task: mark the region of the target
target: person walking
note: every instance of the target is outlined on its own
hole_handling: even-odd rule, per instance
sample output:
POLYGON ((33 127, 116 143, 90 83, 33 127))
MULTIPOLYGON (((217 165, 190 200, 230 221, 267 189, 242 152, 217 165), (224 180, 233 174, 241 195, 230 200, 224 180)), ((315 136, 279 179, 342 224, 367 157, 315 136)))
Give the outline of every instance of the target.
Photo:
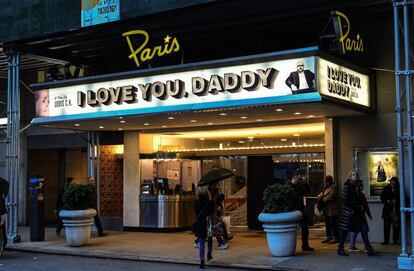
POLYGON ((339 238, 338 221, 337 223, 338 217, 338 196, 337 189, 333 181, 333 177, 329 175, 324 177, 323 184, 323 191, 319 194, 318 201, 318 208, 321 209, 324 217, 326 230, 326 239, 320 243, 325 243, 334 244, 338 243, 339 238))
POLYGON ((308 241, 309 231, 308 226, 309 222, 306 213, 304 202, 304 197, 308 194, 310 190, 308 185, 304 182, 300 182, 299 177, 300 176, 294 175, 291 180, 291 184, 293 191, 293 209, 301 212, 303 216, 299 223, 301 228, 302 250, 305 251, 313 251, 314 249, 310 247, 308 241))
POLYGON ((94 222, 98 232, 98 237, 102 237, 107 235, 107 233, 104 233, 103 230, 100 218, 98 213, 97 206, 96 184, 95 179, 93 176, 89 176, 87 180, 88 184, 89 185, 93 187, 93 194, 90 207, 96 210, 97 212, 97 213, 94 217, 94 222))
POLYGON ((215 235, 216 233, 216 238, 219 245, 218 248, 220 250, 224 250, 228 248, 229 247, 228 243, 233 237, 228 235, 223 219, 224 212, 224 208, 223 204, 224 200, 224 194, 219 194, 216 199, 214 218, 213 220, 214 222, 213 227, 215 235))
POLYGON ((3 237, 3 250, 7 244, 7 233, 6 229, 5 216, 7 213, 6 203, 5 200, 9 193, 9 182, 4 179, 0 177, 0 211, 1 223, 0 227, 2 231, 3 237))
MULTIPOLYGON (((361 192, 363 207, 364 215, 368 216, 369 219, 372 220, 372 215, 368 204, 367 199, 365 195, 362 191, 363 191, 363 185, 362 181, 359 181, 360 188, 361 192)), ((356 243, 358 232, 352 232, 351 234, 349 251, 357 252, 361 251, 356 247, 356 243)))
POLYGON ((364 212, 363 199, 359 184, 359 175, 356 170, 352 170, 348 178, 344 184, 343 193, 343 200, 344 206, 339 225, 340 231, 340 236, 337 254, 341 256, 349 256, 349 254, 345 252, 344 247, 344 243, 349 232, 360 232, 363 240, 365 244, 366 251, 368 256, 372 256, 376 254, 369 241, 368 234, 369 229, 367 221, 364 212))
POLYGON ((380 244, 384 245, 388 245, 389 243, 391 226, 393 233, 393 244, 398 244, 400 232, 400 201, 399 182, 397 177, 391 177, 389 185, 385 186, 381 194, 380 198, 383 204, 384 204, 382 212, 382 218, 384 221, 384 241, 380 244))
POLYGON ((196 214, 196 221, 194 227, 194 233, 197 238, 198 242, 200 263, 200 269, 204 269, 205 265, 205 239, 207 239, 208 246, 207 259, 208 261, 213 259, 212 254, 212 217, 215 211, 215 207, 214 203, 211 199, 211 196, 208 190, 204 187, 199 187, 196 195, 197 199, 194 205, 194 209, 196 214))
POLYGON ((63 228, 63 222, 59 215, 59 213, 62 209, 63 208, 63 204, 62 200, 65 189, 73 182, 74 178, 72 177, 67 177, 65 181, 64 187, 59 191, 58 198, 56 203, 56 207, 55 212, 57 214, 57 218, 56 235, 59 236, 60 236, 62 228, 63 228))

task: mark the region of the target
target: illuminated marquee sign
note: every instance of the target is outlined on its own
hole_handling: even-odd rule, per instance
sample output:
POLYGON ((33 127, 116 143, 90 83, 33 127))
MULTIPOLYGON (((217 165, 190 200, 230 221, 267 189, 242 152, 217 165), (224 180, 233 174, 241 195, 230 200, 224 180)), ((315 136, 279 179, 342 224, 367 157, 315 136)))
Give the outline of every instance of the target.
POLYGON ((146 31, 142 30, 134 30, 126 32, 121 35, 126 38, 127 43, 131 53, 129 56, 130 59, 133 58, 137 67, 140 67, 141 63, 153 59, 155 56, 160 57, 171 54, 180 50, 180 46, 176 37, 172 37, 168 35, 164 37, 164 44, 156 46, 152 48, 146 48, 149 41, 149 35, 146 31), (135 49, 131 40, 135 36, 136 40, 139 37, 143 38, 143 43, 138 45, 135 49))
POLYGON ((328 61, 320 58, 318 60, 318 89, 321 94, 354 103, 365 106, 370 106, 370 93, 369 76, 328 61))

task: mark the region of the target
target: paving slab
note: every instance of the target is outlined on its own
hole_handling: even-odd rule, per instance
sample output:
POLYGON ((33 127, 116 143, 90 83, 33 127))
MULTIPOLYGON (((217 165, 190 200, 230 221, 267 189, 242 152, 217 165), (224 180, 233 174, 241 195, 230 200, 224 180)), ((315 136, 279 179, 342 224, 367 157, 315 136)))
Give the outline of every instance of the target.
MULTIPOLYGON (((234 238, 230 243, 229 250, 218 250, 216 241, 213 246, 213 260, 208 263, 217 266, 275 270, 310 270, 361 271, 365 270, 386 271, 396 270, 396 260, 399 250, 399 246, 382 246, 374 244, 374 248, 381 251, 380 255, 373 257, 368 257, 363 252, 353 253, 348 257, 341 257, 336 255, 336 245, 322 245, 319 238, 310 239, 310 244, 315 248, 315 252, 302 252, 298 249, 294 257, 272 257, 268 251, 265 234, 258 232, 239 232, 234 234, 234 238)), ((194 236, 189 232, 167 233, 130 232, 109 232, 108 236, 100 237, 93 235, 89 245, 82 247, 69 247, 64 237, 55 236, 54 228, 46 228, 45 241, 41 242, 30 242, 28 226, 19 229, 23 242, 8 245, 8 249, 23 251, 57 254, 120 259, 178 263, 198 264, 198 250, 193 247, 194 236)), ((298 241, 298 248, 300 247, 300 242, 298 241)))

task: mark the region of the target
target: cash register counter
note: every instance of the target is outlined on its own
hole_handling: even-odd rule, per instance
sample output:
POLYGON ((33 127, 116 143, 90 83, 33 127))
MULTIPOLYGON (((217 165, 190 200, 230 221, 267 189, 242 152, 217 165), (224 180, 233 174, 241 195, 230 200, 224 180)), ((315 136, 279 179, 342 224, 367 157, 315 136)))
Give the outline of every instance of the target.
POLYGON ((195 222, 195 213, 193 207, 195 200, 195 195, 140 195, 140 227, 147 228, 169 229, 180 228, 188 228, 195 222))

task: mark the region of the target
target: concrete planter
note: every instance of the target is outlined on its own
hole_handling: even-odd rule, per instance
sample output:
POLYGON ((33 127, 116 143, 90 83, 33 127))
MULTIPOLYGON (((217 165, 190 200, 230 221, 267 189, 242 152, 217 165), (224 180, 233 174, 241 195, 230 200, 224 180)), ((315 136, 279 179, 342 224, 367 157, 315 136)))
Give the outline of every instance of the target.
POLYGON ((93 217, 98 213, 93 209, 89 209, 85 210, 61 210, 58 215, 62 218, 64 227, 65 227, 66 238, 70 246, 76 247, 85 245, 89 242, 91 233, 91 227, 93 224, 93 217))
POLYGON ((267 242, 272 256, 282 257, 287 256, 291 256, 295 254, 296 244, 296 234, 298 226, 298 222, 302 217, 302 213, 298 211, 292 211, 294 212, 276 213, 261 213, 258 217, 259 221, 263 222, 263 228, 267 235, 267 242))

